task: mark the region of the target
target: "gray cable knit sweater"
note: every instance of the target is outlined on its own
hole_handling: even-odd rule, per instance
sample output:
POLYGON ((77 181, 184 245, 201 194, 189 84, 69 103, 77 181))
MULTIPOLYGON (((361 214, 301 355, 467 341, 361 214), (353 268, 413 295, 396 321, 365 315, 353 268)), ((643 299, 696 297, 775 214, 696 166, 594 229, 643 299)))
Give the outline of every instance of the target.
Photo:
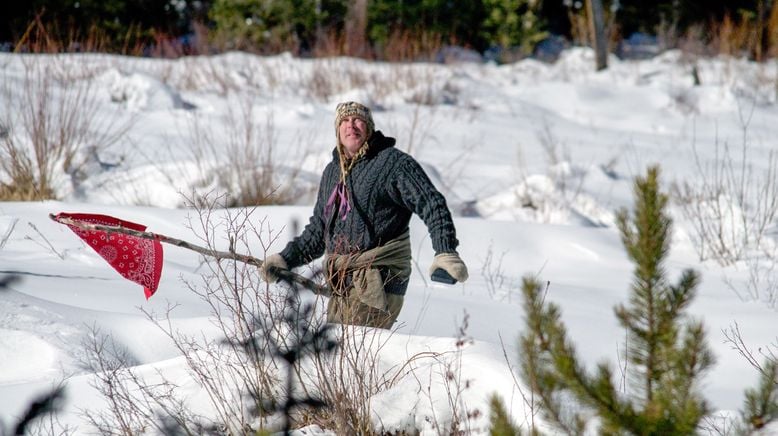
POLYGON ((455 252, 458 242, 452 218, 444 197, 434 186, 420 165, 409 155, 395 148, 395 139, 383 135, 379 130, 370 137, 368 152, 355 163, 346 178, 346 187, 349 193, 351 209, 342 220, 336 205, 326 217, 325 206, 340 179, 339 155, 336 148, 333 152, 333 159, 326 167, 323 173, 313 214, 301 235, 290 241, 281 253, 289 268, 294 268, 314 260, 326 252, 344 254, 371 249, 398 237, 408 229, 412 214, 416 213, 425 223, 430 234, 433 248, 436 253, 455 252))

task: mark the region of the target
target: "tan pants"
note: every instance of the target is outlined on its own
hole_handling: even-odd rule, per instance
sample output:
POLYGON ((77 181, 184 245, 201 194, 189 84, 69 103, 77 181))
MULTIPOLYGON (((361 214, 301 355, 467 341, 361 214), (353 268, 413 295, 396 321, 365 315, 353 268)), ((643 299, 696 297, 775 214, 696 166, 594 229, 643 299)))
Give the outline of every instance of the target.
POLYGON ((333 323, 366 326, 386 329, 390 329, 398 317, 403 304, 404 297, 400 295, 386 293, 387 306, 385 311, 367 305, 361 302, 357 299, 346 296, 337 296, 333 295, 329 300, 327 307, 327 322, 333 323))

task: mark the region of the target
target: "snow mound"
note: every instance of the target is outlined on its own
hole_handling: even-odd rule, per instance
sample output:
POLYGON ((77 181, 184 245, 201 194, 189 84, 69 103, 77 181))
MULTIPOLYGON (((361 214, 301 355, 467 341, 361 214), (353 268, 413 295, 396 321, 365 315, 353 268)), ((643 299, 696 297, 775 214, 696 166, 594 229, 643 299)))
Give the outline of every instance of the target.
POLYGON ((111 101, 123 104, 129 111, 140 111, 144 110, 161 111, 176 109, 191 109, 192 105, 184 101, 178 92, 155 77, 144 73, 136 73, 126 74, 112 68, 102 75, 101 81, 107 85, 111 101))
POLYGON ((536 174, 527 177, 517 184, 504 191, 478 201, 475 205, 479 215, 490 219, 541 223, 550 224, 596 226, 611 226, 615 221, 612 212, 599 206, 595 200, 584 192, 579 191, 578 186, 565 186, 557 176, 552 176, 536 174))
POLYGON ((30 333, 17 330, 0 329, 0 384, 19 383, 45 378, 54 372, 58 354, 55 348, 47 342, 30 333))

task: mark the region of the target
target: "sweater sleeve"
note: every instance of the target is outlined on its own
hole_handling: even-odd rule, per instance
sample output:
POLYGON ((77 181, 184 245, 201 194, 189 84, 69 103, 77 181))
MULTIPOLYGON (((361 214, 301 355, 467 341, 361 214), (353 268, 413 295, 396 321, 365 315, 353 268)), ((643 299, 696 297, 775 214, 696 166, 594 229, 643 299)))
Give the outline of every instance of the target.
POLYGON ((325 170, 320 182, 319 190, 317 195, 317 199, 312 216, 300 235, 290 241, 280 253, 290 269, 303 265, 312 261, 323 255, 325 248, 325 239, 324 206, 326 203, 326 185, 328 170, 331 174, 331 169, 329 165, 325 170))
POLYGON ((396 201, 419 216, 425 224, 429 232, 433 248, 436 254, 448 252, 455 252, 459 242, 456 237, 456 231, 451 214, 444 197, 436 188, 418 162, 407 155, 397 166, 394 195, 396 201))

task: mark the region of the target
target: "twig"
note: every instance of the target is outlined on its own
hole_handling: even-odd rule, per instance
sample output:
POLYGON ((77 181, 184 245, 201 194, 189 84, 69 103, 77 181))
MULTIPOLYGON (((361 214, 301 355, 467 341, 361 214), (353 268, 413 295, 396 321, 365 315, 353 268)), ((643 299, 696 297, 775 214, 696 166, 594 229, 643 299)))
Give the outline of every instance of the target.
POLYGON ((745 343, 739 326, 737 322, 734 322, 729 328, 728 330, 722 330, 725 337, 725 343, 729 343, 732 349, 738 351, 741 356, 745 358, 747 362, 761 373, 765 375, 765 370, 751 350, 745 343))
POLYGON ((12 233, 13 232, 18 221, 18 218, 14 218, 11 224, 8 228, 5 234, 1 239, 0 237, 0 250, 3 249, 3 248, 9 239, 12 233))
MULTIPOLYGON (((514 382, 514 385, 518 390, 525 405, 530 408, 530 428, 534 431, 537 427, 535 421, 535 417, 538 412, 535 403, 535 394, 533 390, 530 390, 530 394, 528 398, 521 386, 521 384, 516 377, 516 373, 508 356, 506 347, 501 334, 498 332, 499 339, 503 353, 504 358, 514 382)), ((525 412, 525 422, 527 417, 525 412)))
MULTIPOLYGON (((28 222, 28 224, 46 243, 51 251, 58 257, 62 260, 64 260, 65 256, 57 251, 51 243, 40 231, 32 222, 28 222)), ((26 235, 26 238, 32 241, 37 243, 42 246, 39 242, 35 241, 30 237, 26 235)))
MULTIPOLYGON (((155 240, 197 252, 205 256, 213 257, 219 260, 232 260, 260 267, 264 264, 259 258, 234 252, 214 250, 193 244, 186 241, 156 233, 135 230, 120 226, 103 225, 86 223, 71 219, 50 214, 51 219, 57 222, 85 230, 125 234, 139 238, 155 240)), ((320 295, 330 296, 330 289, 305 277, 285 269, 275 268, 274 272, 282 279, 290 283, 302 286, 320 295)))

